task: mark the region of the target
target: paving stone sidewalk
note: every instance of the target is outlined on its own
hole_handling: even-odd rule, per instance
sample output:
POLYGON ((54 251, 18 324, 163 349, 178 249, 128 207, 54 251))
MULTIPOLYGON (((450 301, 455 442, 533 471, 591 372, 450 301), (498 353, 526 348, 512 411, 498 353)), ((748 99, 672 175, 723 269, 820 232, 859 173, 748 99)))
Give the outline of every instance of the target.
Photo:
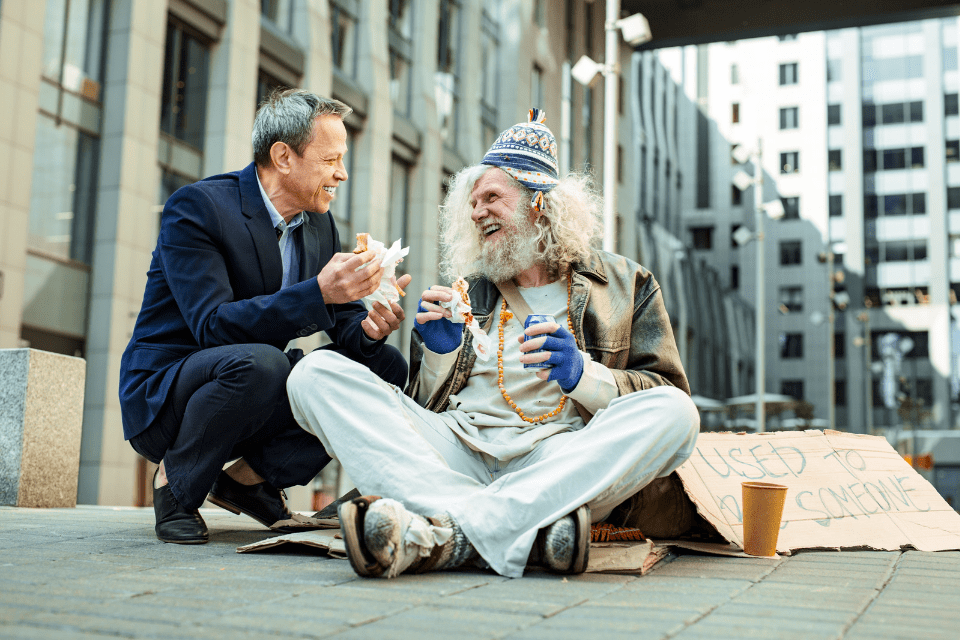
POLYGON ((927 639, 960 637, 960 552, 807 552, 776 560, 713 557, 682 552, 664 559, 646 577, 591 574, 567 578, 534 571, 515 581, 482 571, 443 572, 385 580, 358 579, 346 560, 282 551, 240 555, 235 547, 271 536, 252 520, 215 509, 201 511, 211 531, 210 544, 193 546, 168 545, 155 540, 152 509, 93 507, 41 510, 0 507, 0 638, 345 638, 466 640, 470 638, 565 639, 731 639, 768 638, 927 639))

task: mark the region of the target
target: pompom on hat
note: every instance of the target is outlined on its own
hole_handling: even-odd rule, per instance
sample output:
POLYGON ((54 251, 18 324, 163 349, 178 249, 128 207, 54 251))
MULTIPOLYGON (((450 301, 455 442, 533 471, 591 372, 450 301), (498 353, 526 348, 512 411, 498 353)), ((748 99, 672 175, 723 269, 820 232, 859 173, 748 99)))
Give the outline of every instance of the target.
POLYGON ((554 135, 545 125, 545 112, 537 108, 529 109, 529 122, 519 123, 501 133, 485 155, 480 164, 498 167, 529 189, 535 191, 530 205, 537 211, 542 210, 544 205, 543 193, 548 192, 559 183, 557 163, 557 145, 554 135))

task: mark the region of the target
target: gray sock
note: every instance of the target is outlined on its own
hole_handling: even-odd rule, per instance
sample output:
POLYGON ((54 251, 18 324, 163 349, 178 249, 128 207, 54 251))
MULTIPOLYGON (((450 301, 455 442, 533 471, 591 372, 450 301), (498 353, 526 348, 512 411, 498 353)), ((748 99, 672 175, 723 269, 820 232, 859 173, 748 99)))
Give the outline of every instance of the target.
POLYGON ((445 548, 440 560, 435 568, 440 569, 456 568, 480 556, 454 519, 447 512, 434 517, 444 526, 453 529, 453 534, 449 541, 444 545, 445 548))

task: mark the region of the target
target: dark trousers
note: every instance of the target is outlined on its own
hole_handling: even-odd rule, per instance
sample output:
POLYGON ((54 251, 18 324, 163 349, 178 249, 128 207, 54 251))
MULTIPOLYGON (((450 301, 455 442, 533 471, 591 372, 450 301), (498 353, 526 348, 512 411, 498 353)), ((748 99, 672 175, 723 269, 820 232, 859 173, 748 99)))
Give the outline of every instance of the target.
MULTIPOLYGON (((286 392, 286 380, 294 364, 302 357, 299 351, 288 354, 265 344, 244 344, 209 348, 190 355, 183 363, 174 382, 169 399, 151 426, 129 441, 136 452, 154 463, 163 462, 172 493, 184 508, 195 509, 202 504, 222 468, 228 461, 243 457, 255 471, 274 487, 281 488, 308 483, 331 459, 317 438, 300 427, 293 418, 286 392)), ((384 380, 401 387, 406 381, 407 365, 399 350, 385 344, 376 357, 367 358, 331 345, 321 348, 337 352, 366 366, 384 380)))

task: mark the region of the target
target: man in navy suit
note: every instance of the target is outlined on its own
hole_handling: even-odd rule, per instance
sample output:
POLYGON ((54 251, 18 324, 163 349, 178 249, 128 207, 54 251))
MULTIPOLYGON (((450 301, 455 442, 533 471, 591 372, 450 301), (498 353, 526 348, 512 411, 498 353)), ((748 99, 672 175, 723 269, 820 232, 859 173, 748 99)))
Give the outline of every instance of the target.
MULTIPOLYGON (((336 226, 328 211, 339 184, 348 178, 344 163, 348 140, 343 120, 352 110, 343 103, 296 89, 274 94, 257 112, 253 134, 254 162, 241 171, 214 176, 178 190, 165 204, 142 304, 132 337, 121 359, 120 398, 125 438, 139 454, 160 465, 153 482, 157 537, 164 542, 195 544, 208 541, 207 528, 198 511, 205 498, 231 511, 248 514, 266 526, 284 530, 299 524, 284 503, 282 488, 308 483, 331 458, 316 437, 300 428, 292 416, 284 385, 291 368, 304 355, 299 349, 283 351, 290 340, 325 330, 333 342, 326 347, 370 368, 385 381, 403 387, 408 367, 400 352, 383 341, 405 318, 399 305, 374 304, 370 312, 359 300, 377 290, 383 273, 372 252, 343 254, 336 226), (222 471, 228 460, 238 461, 222 471)), ((397 284, 406 287, 411 276, 404 276, 397 284)))

